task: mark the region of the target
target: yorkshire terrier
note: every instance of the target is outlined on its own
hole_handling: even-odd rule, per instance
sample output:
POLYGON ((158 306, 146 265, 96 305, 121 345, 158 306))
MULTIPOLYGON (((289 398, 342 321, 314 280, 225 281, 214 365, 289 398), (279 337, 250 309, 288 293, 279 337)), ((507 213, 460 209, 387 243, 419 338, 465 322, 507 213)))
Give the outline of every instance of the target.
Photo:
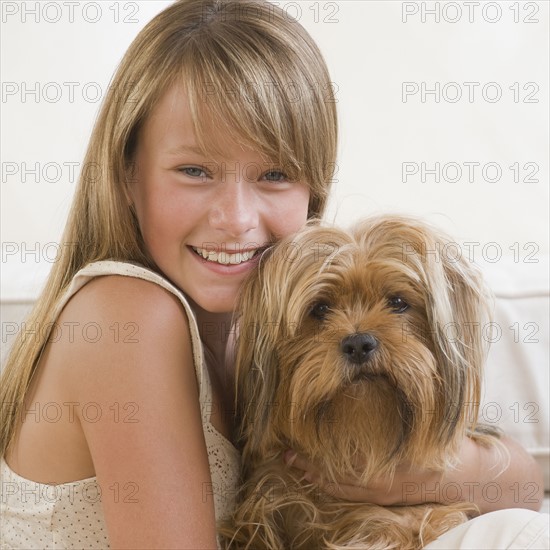
POLYGON ((226 548, 257 550, 378 549, 420 549, 449 529, 478 514, 475 504, 464 502, 449 505, 435 504, 387 506, 344 501, 304 479, 302 472, 284 463, 282 455, 291 448, 319 467, 327 484, 351 475, 364 486, 379 476, 393 476, 399 465, 408 464, 442 472, 457 465, 459 448, 465 434, 484 445, 498 445, 498 434, 476 424, 486 347, 480 329, 489 317, 488 294, 478 270, 459 254, 448 238, 419 220, 401 216, 380 216, 361 221, 349 231, 312 224, 268 250, 261 259, 257 269, 244 286, 240 297, 237 354, 237 398, 243 458, 243 481, 234 515, 220 530, 226 548))

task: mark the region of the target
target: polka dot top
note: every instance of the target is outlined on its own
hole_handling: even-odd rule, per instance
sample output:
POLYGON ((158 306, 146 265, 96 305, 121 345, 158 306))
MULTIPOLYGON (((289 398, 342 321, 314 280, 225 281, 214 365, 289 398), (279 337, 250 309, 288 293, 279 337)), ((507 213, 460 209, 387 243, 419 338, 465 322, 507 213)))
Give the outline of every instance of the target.
MULTIPOLYGON (((0 460, 0 550, 15 549, 109 549, 109 544, 102 506, 100 489, 94 477, 56 485, 44 484, 25 479, 12 471, 2 456, 0 460)), ((158 284, 179 298, 188 316, 191 335, 195 368, 200 394, 201 408, 203 412, 203 428, 207 449, 212 483, 210 495, 213 501, 217 520, 226 518, 232 512, 239 473, 240 457, 237 450, 210 422, 211 384, 208 371, 205 364, 196 319, 184 295, 168 281, 155 272, 134 264, 111 261, 101 261, 90 264, 77 273, 57 307, 52 320, 56 318, 71 296, 96 276, 111 275, 121 275, 140 278, 158 284)))

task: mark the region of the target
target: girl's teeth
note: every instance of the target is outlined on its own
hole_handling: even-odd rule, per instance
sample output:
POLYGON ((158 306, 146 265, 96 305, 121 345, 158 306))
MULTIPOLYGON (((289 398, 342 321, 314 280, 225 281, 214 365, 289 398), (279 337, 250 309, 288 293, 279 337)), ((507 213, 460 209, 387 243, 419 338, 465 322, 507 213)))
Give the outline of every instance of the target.
POLYGON ((253 257, 256 251, 254 250, 243 252, 232 253, 224 252, 219 252, 219 253, 198 248, 192 247, 195 252, 196 252, 208 261, 219 263, 223 265, 236 265, 249 260, 253 257))

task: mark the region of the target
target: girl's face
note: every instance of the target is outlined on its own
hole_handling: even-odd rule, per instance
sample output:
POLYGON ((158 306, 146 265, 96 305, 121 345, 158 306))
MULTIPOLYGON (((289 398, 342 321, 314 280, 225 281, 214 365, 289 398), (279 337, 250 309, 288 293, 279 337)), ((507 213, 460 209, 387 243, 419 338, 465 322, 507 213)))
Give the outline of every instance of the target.
POLYGON ((206 158, 197 149, 187 97, 182 88, 174 86, 163 96, 140 132, 135 159, 136 176, 129 186, 129 198, 134 203, 142 234, 149 253, 165 275, 200 307, 211 312, 232 312, 238 288, 256 263, 257 257, 251 257, 255 251, 284 236, 296 231, 306 222, 309 198, 309 190, 305 182, 289 182, 278 168, 252 149, 244 148, 216 128, 212 128, 211 135, 224 153, 220 158, 206 158))

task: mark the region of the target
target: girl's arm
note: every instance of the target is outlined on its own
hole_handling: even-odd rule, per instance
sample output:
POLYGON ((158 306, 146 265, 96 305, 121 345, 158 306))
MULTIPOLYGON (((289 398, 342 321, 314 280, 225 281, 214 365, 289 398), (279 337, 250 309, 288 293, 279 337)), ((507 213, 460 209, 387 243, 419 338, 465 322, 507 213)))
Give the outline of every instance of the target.
POLYGON ((102 330, 102 339, 95 343, 82 340, 66 341, 58 349, 66 376, 69 392, 79 404, 96 403, 102 412, 101 420, 92 422, 81 416, 79 420, 89 447, 101 493, 109 540, 112 548, 142 549, 159 548, 216 548, 214 506, 211 498, 204 498, 211 480, 202 427, 199 397, 186 315, 178 299, 154 283, 126 277, 109 276, 96 279, 79 291, 66 307, 61 316, 83 325, 90 322, 98 323, 102 330), (130 337, 121 331, 119 339, 108 329, 116 324, 120 327, 131 326, 138 331, 130 337))
POLYGON ((440 502, 447 504, 459 500, 467 500, 475 503, 482 513, 508 508, 525 508, 537 511, 542 507, 544 492, 542 470, 536 461, 521 445, 511 438, 504 436, 499 440, 507 448, 509 457, 501 456, 495 447, 484 447, 468 437, 464 437, 461 455, 461 464, 456 469, 445 472, 440 482, 442 487, 454 483, 463 490, 462 499, 453 498, 452 491, 442 492, 440 502))
POLYGON ((519 444, 509 437, 502 437, 501 441, 509 452, 509 458, 500 454, 495 447, 488 448, 480 445, 468 437, 464 437, 460 457, 460 464, 454 469, 450 469, 444 473, 418 469, 411 469, 405 465, 397 472, 393 480, 382 478, 365 487, 359 485, 352 479, 343 479, 337 485, 322 482, 316 467, 291 451, 286 452, 285 458, 289 464, 305 471, 305 479, 319 484, 321 488, 333 495, 346 500, 384 505, 408 504, 412 505, 427 502, 437 502, 445 504, 461 501, 469 501, 475 503, 482 513, 508 508, 525 508, 537 511, 541 508, 543 497, 543 481, 541 469, 535 460, 519 444))

